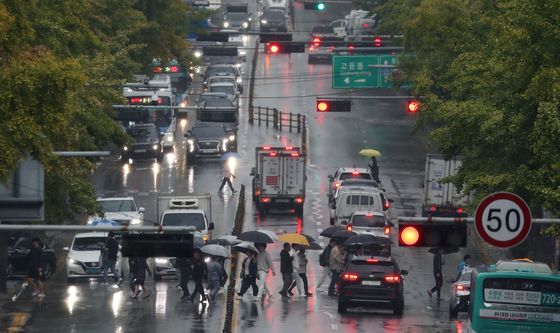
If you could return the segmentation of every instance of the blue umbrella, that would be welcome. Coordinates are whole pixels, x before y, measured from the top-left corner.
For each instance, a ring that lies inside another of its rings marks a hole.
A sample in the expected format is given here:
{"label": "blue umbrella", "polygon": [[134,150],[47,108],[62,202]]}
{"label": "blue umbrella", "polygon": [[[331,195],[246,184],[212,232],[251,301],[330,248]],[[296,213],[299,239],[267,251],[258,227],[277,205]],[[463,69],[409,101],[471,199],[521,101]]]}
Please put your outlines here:
{"label": "blue umbrella", "polygon": [[232,158],[235,159],[239,159],[242,157],[237,153],[233,152],[229,152],[221,156],[221,160],[227,160]]}
{"label": "blue umbrella", "polygon": [[116,222],[116,221],[104,218],[96,218],[98,219],[94,219],[91,223],[91,225],[98,226],[120,226],[120,223]]}

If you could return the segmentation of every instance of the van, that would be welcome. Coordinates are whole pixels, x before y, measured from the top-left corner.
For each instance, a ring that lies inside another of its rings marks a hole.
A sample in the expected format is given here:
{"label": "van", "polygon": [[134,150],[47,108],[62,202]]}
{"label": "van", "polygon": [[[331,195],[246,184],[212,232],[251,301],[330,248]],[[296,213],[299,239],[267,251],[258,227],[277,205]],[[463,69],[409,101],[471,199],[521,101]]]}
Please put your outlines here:
{"label": "van", "polygon": [[339,226],[347,223],[353,213],[357,211],[368,211],[384,213],[383,202],[379,189],[375,188],[350,188],[347,190],[341,190],[337,195],[336,201],[331,203],[330,216],[330,224]]}

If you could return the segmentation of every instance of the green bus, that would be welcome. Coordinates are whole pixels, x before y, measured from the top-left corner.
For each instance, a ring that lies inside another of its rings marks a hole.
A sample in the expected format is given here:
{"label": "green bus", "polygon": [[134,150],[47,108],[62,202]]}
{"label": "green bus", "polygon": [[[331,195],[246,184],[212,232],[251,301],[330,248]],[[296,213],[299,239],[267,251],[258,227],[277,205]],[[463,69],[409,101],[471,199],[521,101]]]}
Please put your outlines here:
{"label": "green bus", "polygon": [[468,332],[485,333],[492,333],[505,332],[510,333],[523,332],[556,333],[560,332],[560,276],[557,272],[553,273],[548,265],[526,260],[515,260],[511,261],[499,261],[494,265],[473,269],[470,286],[471,290],[468,317]]}

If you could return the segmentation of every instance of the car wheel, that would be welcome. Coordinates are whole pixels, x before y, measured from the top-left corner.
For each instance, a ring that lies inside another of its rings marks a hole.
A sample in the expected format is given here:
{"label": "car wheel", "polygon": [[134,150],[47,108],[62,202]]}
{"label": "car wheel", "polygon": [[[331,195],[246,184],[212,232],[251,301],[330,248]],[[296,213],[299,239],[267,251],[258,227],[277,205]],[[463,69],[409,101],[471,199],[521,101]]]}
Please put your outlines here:
{"label": "car wheel", "polygon": [[338,303],[338,313],[339,313],[343,314],[347,312],[348,304],[347,302],[343,300],[339,300]]}
{"label": "car wheel", "polygon": [[43,271],[43,276],[45,280],[49,280],[52,275],[53,271],[53,267],[54,267],[52,263],[51,262],[47,262],[44,264]]}
{"label": "car wheel", "polygon": [[402,299],[398,300],[397,301],[393,306],[393,311],[394,315],[400,316],[403,314],[404,308],[404,300]]}
{"label": "car wheel", "polygon": [[7,277],[8,279],[12,278],[14,274],[14,270],[13,265],[12,263],[8,263],[7,268]]}

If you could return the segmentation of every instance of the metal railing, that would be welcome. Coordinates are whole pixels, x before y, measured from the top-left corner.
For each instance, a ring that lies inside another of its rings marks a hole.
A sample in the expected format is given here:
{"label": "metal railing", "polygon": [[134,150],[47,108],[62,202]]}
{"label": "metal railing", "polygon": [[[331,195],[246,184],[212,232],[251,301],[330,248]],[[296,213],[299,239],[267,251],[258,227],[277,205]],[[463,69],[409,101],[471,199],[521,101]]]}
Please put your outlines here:
{"label": "metal railing", "polygon": [[252,124],[256,123],[259,125],[266,125],[267,127],[271,126],[279,130],[287,129],[291,132],[296,131],[301,134],[304,130],[306,119],[305,115],[288,112],[282,112],[275,108],[256,106],[249,109],[249,123]]}

